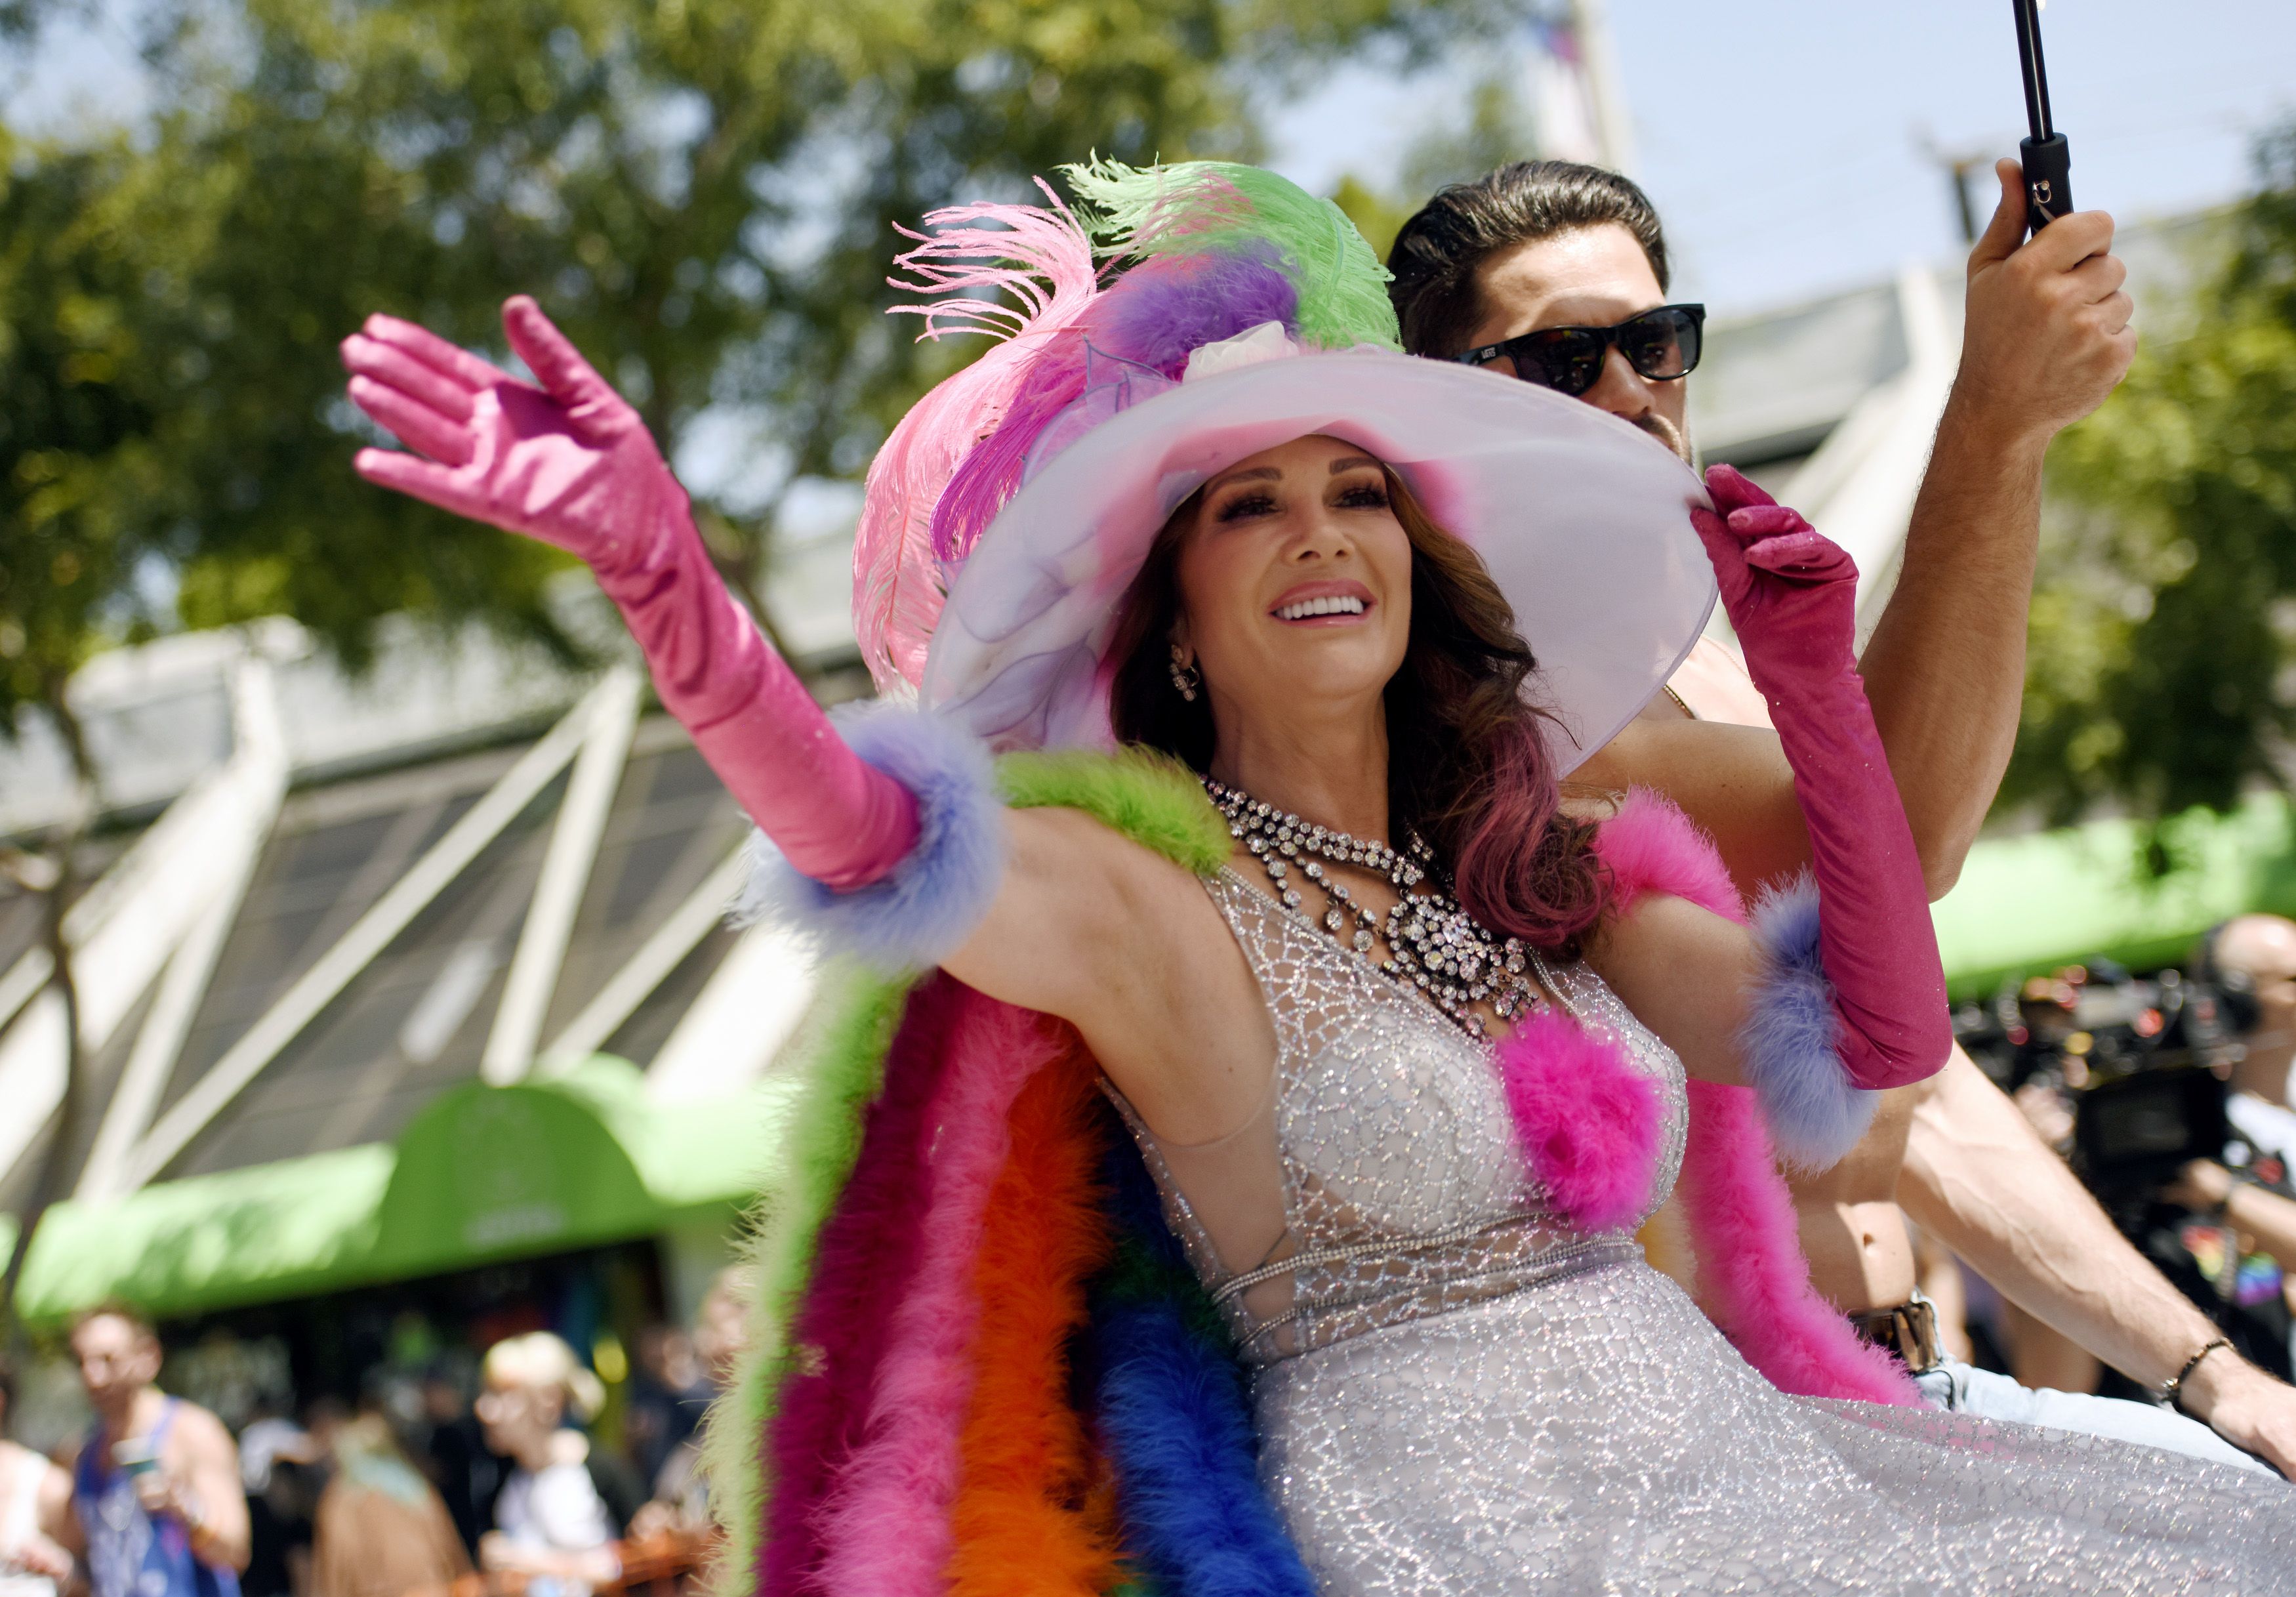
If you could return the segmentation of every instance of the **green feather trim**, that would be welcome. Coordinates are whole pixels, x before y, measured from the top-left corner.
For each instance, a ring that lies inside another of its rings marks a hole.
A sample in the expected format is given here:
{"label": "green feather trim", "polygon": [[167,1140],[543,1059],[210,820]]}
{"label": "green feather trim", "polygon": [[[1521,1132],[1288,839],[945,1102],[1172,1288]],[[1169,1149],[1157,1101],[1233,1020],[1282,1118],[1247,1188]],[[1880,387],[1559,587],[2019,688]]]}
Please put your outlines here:
{"label": "green feather trim", "polygon": [[1226,821],[1209,800],[1196,775],[1174,757],[1142,748],[1128,748],[1113,755],[1079,751],[1007,754],[997,761],[997,781],[1010,808],[1065,807],[1084,811],[1123,836],[1206,877],[1216,873],[1230,856],[1234,844]]}
{"label": "green feather trim", "polygon": [[[857,1162],[865,1115],[882,1086],[884,1062],[910,991],[910,981],[889,981],[855,968],[819,1042],[798,1070],[805,1084],[779,1137],[778,1170],[737,1248],[749,1300],[747,1347],[732,1388],[711,1407],[703,1440],[712,1513],[726,1534],[711,1586],[716,1597],[748,1597],[770,1483],[764,1478],[762,1442],[790,1364],[784,1333],[810,1282],[817,1239]],[[997,781],[1010,808],[1067,807],[1083,811],[1130,839],[1204,876],[1227,861],[1234,839],[1193,773],[1178,761],[1149,750],[1129,749],[1112,755],[1077,751],[1007,755],[997,762]]]}
{"label": "green feather trim", "polygon": [[748,1297],[746,1346],[732,1388],[710,1407],[703,1440],[703,1465],[713,1513],[727,1537],[711,1585],[717,1597],[745,1597],[752,1580],[768,1482],[764,1479],[761,1441],[790,1359],[783,1335],[810,1280],[817,1237],[858,1158],[864,1114],[879,1091],[887,1054],[911,984],[857,969],[815,1054],[801,1066],[803,1087],[779,1139],[780,1165],[769,1192],[760,1200],[735,1251]]}
{"label": "green feather trim", "polygon": [[1103,255],[1142,258],[1227,249],[1246,241],[1263,240],[1275,244],[1299,294],[1298,332],[1302,343],[1336,350],[1365,344],[1399,351],[1399,327],[1386,287],[1391,277],[1350,219],[1329,199],[1317,199],[1267,169],[1227,162],[1189,162],[1142,169],[1095,159],[1061,169],[1085,210],[1082,218]]}

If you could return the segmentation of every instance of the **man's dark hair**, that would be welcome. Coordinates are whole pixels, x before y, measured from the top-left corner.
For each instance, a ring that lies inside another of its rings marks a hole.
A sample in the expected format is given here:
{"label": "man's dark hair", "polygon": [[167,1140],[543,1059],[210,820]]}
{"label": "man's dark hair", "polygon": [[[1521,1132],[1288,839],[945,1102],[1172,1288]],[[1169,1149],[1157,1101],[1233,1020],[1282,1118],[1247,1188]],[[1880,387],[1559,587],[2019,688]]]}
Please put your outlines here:
{"label": "man's dark hair", "polygon": [[1477,286],[1477,272],[1488,259],[1504,250],[1578,229],[1611,224],[1624,226],[1639,243],[1663,292],[1670,276],[1662,230],[1656,210],[1639,186],[1618,173],[1579,163],[1551,161],[1511,162],[1474,181],[1444,187],[1405,224],[1390,251],[1390,293],[1398,318],[1404,348],[1412,354],[1446,358],[1464,351],[1483,314]]}

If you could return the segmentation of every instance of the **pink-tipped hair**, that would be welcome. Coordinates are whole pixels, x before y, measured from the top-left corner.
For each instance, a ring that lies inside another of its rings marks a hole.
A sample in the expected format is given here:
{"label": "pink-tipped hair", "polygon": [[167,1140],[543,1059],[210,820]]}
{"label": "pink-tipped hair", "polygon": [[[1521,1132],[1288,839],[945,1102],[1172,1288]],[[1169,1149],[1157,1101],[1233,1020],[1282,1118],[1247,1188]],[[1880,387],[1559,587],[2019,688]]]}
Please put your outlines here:
{"label": "pink-tipped hair", "polygon": [[[1077,319],[1098,292],[1091,243],[1058,196],[1038,179],[1050,205],[979,204],[942,209],[925,218],[930,234],[903,232],[918,243],[898,260],[910,276],[890,279],[896,288],[929,298],[924,303],[893,307],[894,312],[924,317],[923,339],[980,332],[1002,342],[931,391],[903,417],[871,464],[854,547],[854,620],[862,654],[880,690],[898,693],[920,682],[931,637],[943,605],[944,577],[931,539],[934,509],[955,470],[979,442],[995,432],[1048,339]],[[1016,304],[1002,303],[983,290],[1008,294]]]}
{"label": "pink-tipped hair", "polygon": [[1073,1033],[1039,1015],[962,989],[965,1000],[947,1037],[951,1058],[926,1123],[932,1128],[921,1190],[911,1195],[921,1212],[914,1272],[889,1323],[863,1432],[817,1521],[822,1552],[811,1585],[832,1597],[931,1597],[953,1546],[949,1512],[959,1483],[961,1432],[972,1390],[970,1352],[980,1308],[972,1286],[988,1198],[1010,1149],[1009,1115],[1018,1093],[1035,1071],[1078,1045]]}
{"label": "pink-tipped hair", "polygon": [[[1755,1094],[1743,1087],[1693,1080],[1689,1084],[1690,1124],[1679,1190],[1694,1253],[1701,1302],[1749,1362],[1782,1390],[1802,1395],[1917,1406],[1920,1398],[1898,1361],[1857,1338],[1846,1320],[1812,1287],[1789,1190],[1780,1174]],[[1611,913],[1623,916],[1646,893],[1671,893],[1742,926],[1749,919],[1743,904],[1711,842],[1670,802],[1649,790],[1635,789],[1598,834],[1595,848],[1611,877]]]}

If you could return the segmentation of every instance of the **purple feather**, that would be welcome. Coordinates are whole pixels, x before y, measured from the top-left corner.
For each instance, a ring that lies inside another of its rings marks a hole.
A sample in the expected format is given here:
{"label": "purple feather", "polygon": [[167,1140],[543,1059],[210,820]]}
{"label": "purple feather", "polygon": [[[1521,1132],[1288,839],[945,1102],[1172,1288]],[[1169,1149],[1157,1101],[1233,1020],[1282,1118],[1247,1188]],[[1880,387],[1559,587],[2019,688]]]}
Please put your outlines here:
{"label": "purple feather", "polygon": [[1152,259],[1132,268],[1095,302],[1078,325],[1095,349],[1152,368],[1170,378],[1179,378],[1193,350],[1269,321],[1278,321],[1295,333],[1299,291],[1282,268],[1282,253],[1267,241],[1252,240],[1234,250]]}

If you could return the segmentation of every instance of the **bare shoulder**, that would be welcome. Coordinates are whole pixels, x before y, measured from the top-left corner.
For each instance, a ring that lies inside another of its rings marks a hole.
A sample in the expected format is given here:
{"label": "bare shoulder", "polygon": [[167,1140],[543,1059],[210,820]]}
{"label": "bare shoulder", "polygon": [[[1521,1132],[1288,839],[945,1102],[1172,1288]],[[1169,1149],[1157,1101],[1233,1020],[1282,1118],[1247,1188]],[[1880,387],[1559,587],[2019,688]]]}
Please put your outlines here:
{"label": "bare shoulder", "polygon": [[183,1450],[184,1454],[210,1461],[219,1458],[236,1463],[237,1447],[229,1431],[217,1416],[199,1404],[179,1400],[169,1433],[169,1442]]}

